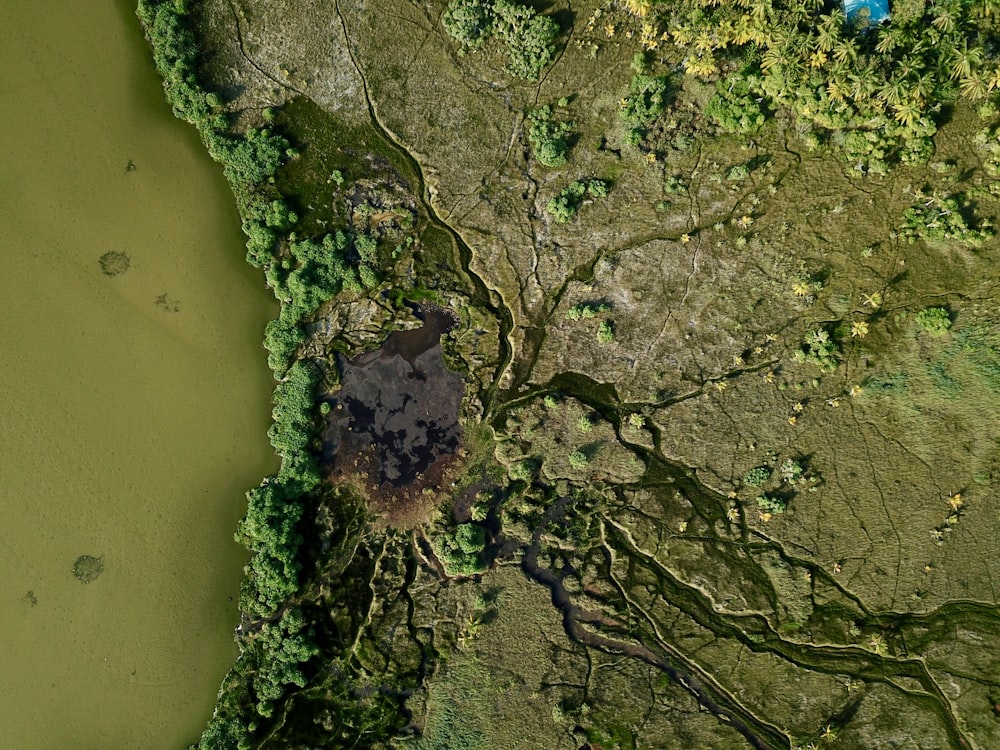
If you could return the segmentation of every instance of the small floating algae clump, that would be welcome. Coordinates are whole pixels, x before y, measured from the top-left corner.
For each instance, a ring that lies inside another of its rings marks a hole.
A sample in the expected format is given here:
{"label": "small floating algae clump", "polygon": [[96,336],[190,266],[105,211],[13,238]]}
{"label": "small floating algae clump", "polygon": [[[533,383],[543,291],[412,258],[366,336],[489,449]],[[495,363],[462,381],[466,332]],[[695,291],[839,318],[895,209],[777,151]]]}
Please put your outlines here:
{"label": "small floating algae clump", "polygon": [[93,581],[104,572],[104,568],[103,557],[96,557],[88,555],[81,555],[75,562],[73,568],[73,574],[81,583],[88,583]]}
{"label": "small floating algae clump", "polygon": [[130,256],[126,253],[121,251],[109,251],[100,257],[99,262],[102,271],[105,275],[113,277],[123,274],[130,268],[131,262]]}

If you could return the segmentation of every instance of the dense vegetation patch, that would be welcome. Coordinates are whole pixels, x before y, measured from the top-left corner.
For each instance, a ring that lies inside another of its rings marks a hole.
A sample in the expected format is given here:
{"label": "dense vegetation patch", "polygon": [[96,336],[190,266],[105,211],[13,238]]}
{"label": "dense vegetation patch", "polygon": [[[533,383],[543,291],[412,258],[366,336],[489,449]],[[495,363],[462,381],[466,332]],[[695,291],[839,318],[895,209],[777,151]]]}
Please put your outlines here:
{"label": "dense vegetation patch", "polygon": [[924,331],[936,336],[940,336],[946,334],[951,327],[952,323],[950,314],[947,309],[939,307],[932,307],[919,311],[915,318],[917,325]]}
{"label": "dense vegetation patch", "polygon": [[586,200],[596,198],[604,197],[608,194],[609,186],[606,181],[598,179],[577,180],[570,183],[556,196],[551,199],[546,206],[546,211],[559,223],[567,223],[576,215]]}
{"label": "dense vegetation patch", "polygon": [[663,113],[671,97],[669,78],[665,76],[654,76],[643,72],[635,75],[631,81],[628,93],[620,102],[620,114],[626,130],[625,141],[634,145],[641,141],[646,129]]}
{"label": "dense vegetation patch", "polygon": [[109,251],[101,256],[99,260],[99,264],[103,273],[108,276],[117,276],[126,272],[131,267],[131,261],[130,257],[127,253],[120,251]]}
{"label": "dense vegetation patch", "polygon": [[933,192],[929,195],[918,194],[918,201],[904,211],[901,235],[911,243],[918,239],[943,241],[950,240],[977,247],[994,235],[993,230],[988,222],[982,222],[978,228],[971,226],[966,214],[970,212],[968,208],[963,209],[959,197],[942,195]]}
{"label": "dense vegetation patch", "polygon": [[[991,208],[972,201],[990,193],[953,173],[938,205],[911,188],[901,197],[889,181],[860,189],[823,155],[807,156],[784,136],[798,133],[809,147],[830,140],[867,173],[926,157],[938,111],[908,126],[893,114],[815,115],[811,103],[829,96],[824,79],[782,96],[791,75],[755,40],[716,51],[716,71],[697,70],[720,36],[708,34],[681,48],[689,74],[709,81],[681,85],[668,33],[657,18],[696,4],[650,5],[634,0],[650,27],[630,75],[613,59],[616,92],[596,92],[597,131],[591,131],[581,71],[565,71],[582,137],[572,158],[580,173],[612,176],[621,199],[600,214],[624,217],[614,226],[574,226],[585,242],[549,243],[550,225],[532,237],[535,261],[526,273],[513,249],[499,265],[555,291],[531,310],[539,340],[513,346],[511,392],[500,382],[484,417],[484,453],[504,468],[464,473],[426,501],[448,500],[447,521],[404,534],[351,532],[352,490],[319,485],[314,458],[318,370],[304,358],[333,298],[377,286],[386,256],[372,227],[381,211],[351,188],[349,224],[325,231],[330,194],[313,190],[309,149],[300,160],[286,147],[276,185],[308,195],[293,212],[266,177],[257,185],[248,234],[282,308],[265,332],[270,364],[279,380],[271,440],[282,457],[282,470],[251,493],[238,538],[253,552],[242,596],[241,658],[228,679],[201,748],[385,746],[385,738],[430,711],[418,748],[492,741],[467,732],[468,714],[420,701],[422,687],[448,676],[435,664],[465,654],[491,670],[497,664],[474,644],[482,610],[462,604],[477,587],[494,585],[498,569],[533,576],[561,612],[572,645],[547,628],[543,687],[518,689],[544,708],[548,730],[609,746],[654,747],[679,726],[713,746],[734,747],[732,716],[748,724],[767,747],[817,743],[827,716],[839,720],[851,689],[866,711],[878,689],[914,679],[911,653],[927,652],[916,627],[885,613],[908,608],[879,598],[892,587],[865,583],[871,570],[890,569],[894,544],[848,559],[856,543],[890,516],[884,497],[899,474],[937,471],[949,441],[934,440],[934,455],[907,464],[912,436],[937,415],[981,379],[981,393],[1000,391],[1000,350],[990,329],[968,325],[958,272],[928,284],[926,265],[944,243],[986,241]],[[567,182],[508,165],[482,184],[471,215],[452,214],[456,243],[464,229],[537,224],[529,182],[553,193]],[[536,162],[553,168],[566,163],[570,139],[563,105],[537,108],[533,87],[469,81],[505,104],[513,122],[529,111],[524,133]],[[921,554],[929,528],[941,543],[960,518],[961,492],[928,524],[924,511],[944,504],[941,487],[914,478],[904,503],[917,522],[888,518],[920,581],[941,559]],[[442,21],[465,53],[511,39],[532,12],[470,0],[450,3]],[[579,179],[554,196],[546,209],[555,222],[571,221],[588,201],[609,192],[605,181]],[[667,720],[679,683],[712,687],[717,677],[725,689],[708,694],[730,713],[706,731],[703,695]],[[636,645],[677,650],[667,667],[624,676]],[[706,15],[787,14],[787,3],[697,3]],[[787,668],[764,707],[743,712],[739,692],[776,673]],[[664,135],[702,125],[695,154],[663,154]],[[447,188],[451,147],[429,145],[419,158]],[[882,411],[930,386],[937,401],[886,421]],[[917,702],[949,723],[952,710],[927,677]],[[386,156],[377,147],[336,130],[362,165]],[[509,706],[507,684],[483,679],[468,693]],[[535,304],[507,278],[492,277],[506,304]],[[911,586],[903,563],[895,573],[901,594],[932,600],[932,585]],[[792,37],[811,38],[824,10],[814,5],[812,15],[800,12]],[[452,256],[410,266],[435,283]],[[489,240],[462,269],[489,274]],[[620,149],[611,127],[647,153],[634,174],[635,149]],[[838,31],[860,50],[880,32]],[[773,112],[794,116],[786,131],[763,127]],[[637,685],[662,691],[633,701],[641,716],[626,718]],[[331,163],[315,172],[341,186],[345,175]],[[889,476],[875,447],[893,451],[901,449]],[[936,627],[962,612],[942,611],[917,623]],[[474,151],[460,165],[464,175],[485,166]],[[948,299],[959,305],[953,332],[951,309],[920,307]],[[677,633],[709,633],[712,651]],[[713,672],[719,663],[740,661],[740,674]],[[986,253],[961,252],[962,263],[981,263]],[[878,376],[868,374],[894,356],[905,356]],[[651,209],[663,194],[689,199]],[[603,4],[599,10],[619,22],[621,12]],[[600,658],[614,654],[614,669],[601,668]],[[989,484],[991,463],[974,482]],[[748,137],[711,140],[719,131]],[[850,206],[850,223],[832,218]],[[433,732],[436,722],[464,730]],[[825,190],[801,199],[821,179]],[[439,133],[429,117],[420,132]],[[771,523],[767,537],[751,526]]]}
{"label": "dense vegetation patch", "polygon": [[767,112],[763,103],[764,99],[755,93],[760,90],[762,80],[759,69],[752,67],[747,67],[733,73],[717,82],[715,95],[710,99],[705,109],[705,114],[718,125],[723,132],[743,135],[755,132],[761,128],[766,119]]}
{"label": "dense vegetation patch", "polygon": [[460,44],[463,52],[475,51],[489,38],[494,36],[506,45],[510,60],[504,69],[513,76],[529,80],[537,80],[546,66],[552,61],[555,51],[555,42],[559,32],[558,26],[550,17],[539,15],[534,9],[511,0],[451,0],[442,18],[444,28],[454,40]]}
{"label": "dense vegetation patch", "polygon": [[818,328],[808,333],[804,339],[802,348],[794,353],[795,359],[813,364],[820,368],[824,372],[831,372],[836,369],[841,359],[841,351],[837,342],[825,328]]}
{"label": "dense vegetation patch", "polygon": [[746,132],[758,126],[763,108],[782,108],[792,113],[813,138],[834,138],[861,170],[883,173],[892,161],[924,161],[929,157],[942,106],[960,97],[980,102],[1000,87],[1000,68],[997,56],[1000,16],[994,3],[963,0],[892,3],[890,20],[870,27],[863,13],[849,21],[839,4],[782,1],[706,3],[701,0],[630,0],[629,7],[643,19],[642,40],[647,47],[671,53],[661,39],[666,37],[683,55],[681,62],[688,75],[721,82],[708,113],[728,132]]}
{"label": "dense vegetation patch", "polygon": [[444,566],[447,574],[453,576],[478,574],[485,570],[485,547],[486,539],[484,527],[474,523],[465,523],[456,526],[434,537],[433,544],[435,554]]}
{"label": "dense vegetation patch", "polygon": [[190,9],[187,2],[164,0],[140,0],[137,12],[152,46],[155,65],[163,79],[166,96],[176,116],[196,126],[211,157],[222,164],[225,175],[235,195],[248,239],[248,261],[258,267],[273,264],[277,248],[277,232],[294,220],[294,213],[283,206],[276,190],[266,182],[273,175],[288,152],[289,144],[285,138],[266,128],[252,128],[240,135],[231,132],[230,123],[219,96],[202,88],[198,76],[198,43],[190,25]]}
{"label": "dense vegetation patch", "polygon": [[529,126],[528,131],[528,137],[534,157],[543,165],[549,167],[557,167],[565,164],[570,145],[568,136],[572,132],[573,124],[569,122],[558,122],[553,119],[552,107],[545,105],[532,111],[528,117]]}

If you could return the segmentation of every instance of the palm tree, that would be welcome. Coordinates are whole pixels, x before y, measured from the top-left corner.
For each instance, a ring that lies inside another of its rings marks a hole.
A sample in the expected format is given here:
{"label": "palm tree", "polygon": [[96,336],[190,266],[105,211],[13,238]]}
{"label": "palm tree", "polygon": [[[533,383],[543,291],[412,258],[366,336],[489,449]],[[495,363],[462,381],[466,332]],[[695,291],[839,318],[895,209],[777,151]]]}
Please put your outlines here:
{"label": "palm tree", "polygon": [[864,102],[870,99],[878,89],[877,83],[878,79],[874,74],[871,68],[866,68],[851,73],[848,78],[851,89],[851,95],[854,100],[858,102]]}
{"label": "palm tree", "polygon": [[987,86],[990,91],[1000,88],[1000,66],[994,66],[992,70],[987,75]]}
{"label": "palm tree", "polygon": [[679,25],[670,30],[671,35],[674,41],[678,46],[683,47],[687,46],[693,39],[695,35],[694,29],[689,25]]}
{"label": "palm tree", "polygon": [[932,31],[929,33],[924,33],[916,38],[901,32],[904,45],[912,56],[919,57],[923,55],[926,50],[933,49],[940,41],[940,35]]}
{"label": "palm tree", "polygon": [[818,50],[824,52],[830,52],[840,39],[844,21],[843,15],[839,10],[833,12],[829,15],[821,16],[816,28],[816,45]]}
{"label": "palm tree", "polygon": [[716,43],[718,47],[725,48],[735,41],[735,30],[736,24],[732,17],[726,17],[716,25]]}
{"label": "palm tree", "polygon": [[845,80],[831,77],[827,84],[827,94],[831,101],[836,102],[843,102],[850,93],[850,88]]}
{"label": "palm tree", "polygon": [[925,102],[930,98],[934,91],[935,87],[933,76],[929,72],[914,78],[912,85],[912,91],[920,100]]}
{"label": "palm tree", "polygon": [[838,102],[844,102],[851,94],[851,88],[848,82],[849,68],[842,64],[834,63],[827,68],[827,93],[831,101]]}
{"label": "palm tree", "polygon": [[911,74],[916,73],[923,67],[920,61],[906,54],[901,59],[896,66],[896,72],[899,77],[909,77]]}
{"label": "palm tree", "polygon": [[931,22],[933,26],[946,33],[948,33],[954,30],[960,11],[956,4],[953,0],[939,3],[934,6],[935,15]]}
{"label": "palm tree", "polygon": [[901,76],[888,81],[879,88],[876,95],[878,100],[891,107],[897,107],[906,99],[909,92],[909,88],[906,81]]}
{"label": "palm tree", "polygon": [[991,18],[1000,14],[1000,0],[976,0],[973,6],[973,13],[982,18]]}
{"label": "palm tree", "polygon": [[962,79],[960,86],[960,91],[962,95],[973,101],[981,100],[987,96],[989,89],[989,77],[980,71],[975,71],[968,76]]}
{"label": "palm tree", "polygon": [[787,15],[791,23],[795,25],[813,16],[813,12],[810,6],[810,0],[791,0],[788,4]]}
{"label": "palm tree", "polygon": [[710,51],[697,57],[693,56],[687,58],[685,62],[685,72],[691,75],[702,77],[708,77],[718,72],[718,68],[714,57]]}
{"label": "palm tree", "polygon": [[846,64],[854,61],[857,56],[857,50],[852,40],[848,38],[843,38],[838,41],[833,50],[833,57],[838,61]]}
{"label": "palm tree", "polygon": [[881,26],[878,32],[879,39],[874,50],[880,54],[889,55],[904,41],[904,33],[899,27],[889,26]]}
{"label": "palm tree", "polygon": [[752,41],[757,41],[758,37],[758,33],[751,21],[750,16],[746,14],[741,14],[735,22],[732,33],[733,41],[738,45],[742,45]]}
{"label": "palm tree", "polygon": [[908,127],[914,124],[923,115],[923,109],[918,101],[912,98],[909,98],[893,106],[895,119],[902,124]]}
{"label": "palm tree", "polygon": [[648,13],[651,4],[650,0],[623,0],[626,7],[630,12],[639,17],[643,17]]}
{"label": "palm tree", "polygon": [[703,53],[710,52],[715,46],[715,41],[712,33],[707,29],[705,29],[699,32],[694,41],[694,47],[696,51]]}
{"label": "palm tree", "polygon": [[762,28],[769,24],[773,13],[773,9],[771,0],[760,0],[759,2],[755,2],[750,5],[750,13],[753,20],[758,28]]}
{"label": "palm tree", "polygon": [[766,72],[770,72],[775,69],[780,69],[785,60],[785,57],[780,49],[773,47],[768,47],[763,54],[761,58],[761,68]]}
{"label": "palm tree", "polygon": [[979,66],[982,60],[983,54],[982,48],[973,46],[971,49],[968,45],[968,41],[963,39],[961,46],[957,46],[953,48],[949,56],[949,62],[951,66],[950,77],[954,80],[964,79],[969,77]]}

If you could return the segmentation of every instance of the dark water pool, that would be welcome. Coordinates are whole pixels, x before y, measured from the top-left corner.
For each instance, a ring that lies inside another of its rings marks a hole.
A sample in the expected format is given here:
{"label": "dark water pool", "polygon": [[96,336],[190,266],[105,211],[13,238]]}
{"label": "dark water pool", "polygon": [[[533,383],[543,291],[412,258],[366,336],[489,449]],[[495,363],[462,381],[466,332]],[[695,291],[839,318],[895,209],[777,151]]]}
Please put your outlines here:
{"label": "dark water pool", "polygon": [[382,347],[349,360],[340,357],[341,387],[330,399],[331,409],[324,438],[324,454],[333,479],[359,475],[369,486],[385,491],[423,487],[438,480],[444,465],[458,448],[461,436],[458,418],[464,387],[463,377],[445,368],[439,339],[457,324],[451,311],[436,306],[422,305],[416,311],[423,324],[420,328],[391,333]]}

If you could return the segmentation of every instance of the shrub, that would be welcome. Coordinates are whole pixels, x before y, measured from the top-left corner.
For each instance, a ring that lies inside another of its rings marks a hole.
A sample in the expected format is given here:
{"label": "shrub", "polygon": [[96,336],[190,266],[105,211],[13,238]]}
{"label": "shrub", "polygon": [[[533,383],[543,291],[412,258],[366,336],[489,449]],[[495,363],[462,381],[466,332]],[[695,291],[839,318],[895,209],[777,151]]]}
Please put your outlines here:
{"label": "shrub", "polygon": [[750,173],[749,168],[745,165],[738,165],[729,169],[725,178],[729,181],[741,181],[747,179]]}
{"label": "shrub", "polygon": [[580,469],[585,467],[588,465],[589,461],[588,457],[581,450],[575,450],[569,454],[568,459],[571,466],[575,469]]}
{"label": "shrub", "polygon": [[837,344],[831,337],[828,331],[824,329],[816,329],[808,334],[803,341],[805,347],[795,352],[795,358],[800,361],[808,362],[817,366],[824,372],[832,372],[838,365],[841,357],[840,350]]}
{"label": "shrub", "polygon": [[485,546],[486,538],[484,528],[474,523],[465,523],[441,533],[432,540],[432,546],[435,554],[441,562],[449,576],[464,575],[473,575],[485,571]]}
{"label": "shrub", "polygon": [[533,459],[523,459],[514,463],[510,468],[508,473],[512,480],[528,482],[534,477],[540,467],[539,461]]}
{"label": "shrub", "polygon": [[688,193],[688,187],[686,181],[680,175],[671,175],[666,178],[664,185],[664,191],[669,195],[683,195]]}
{"label": "shrub", "polygon": [[597,179],[593,179],[586,181],[577,180],[571,183],[556,196],[549,201],[545,210],[559,223],[567,223],[576,215],[586,198],[603,197],[607,195],[609,187],[607,182]]}
{"label": "shrub", "polygon": [[266,129],[249,129],[242,138],[228,138],[218,135],[208,141],[209,152],[215,159],[223,164],[225,174],[229,181],[237,185],[261,183],[273,175],[282,161],[289,144],[284,138]]}
{"label": "shrub", "polygon": [[923,198],[904,211],[900,234],[911,243],[919,239],[942,241],[952,240],[973,246],[979,246],[994,235],[992,228],[985,221],[979,229],[972,228],[963,214],[957,197],[932,194]]}
{"label": "shrub", "polygon": [[742,481],[745,486],[761,486],[770,479],[772,473],[770,468],[766,466],[758,466],[748,471],[744,476]]}
{"label": "shrub", "polygon": [[614,337],[614,329],[612,321],[604,320],[599,325],[597,333],[597,338],[600,343],[607,343],[613,341]]}
{"label": "shrub", "polygon": [[319,376],[312,365],[302,361],[298,361],[290,367],[283,380],[277,385],[273,396],[274,406],[272,413],[274,423],[267,433],[273,446],[282,459],[280,474],[301,479],[309,478],[310,474],[301,474],[314,462],[308,449],[314,431],[314,395]]}
{"label": "shrub", "polygon": [[572,306],[567,310],[566,317],[569,320],[589,319],[610,311],[610,306],[605,303],[583,302]]}
{"label": "shrub", "polygon": [[304,330],[300,327],[289,306],[283,306],[278,318],[269,322],[265,328],[264,345],[268,352],[268,363],[276,378],[281,376],[289,367],[299,346],[305,342],[307,338]]}
{"label": "shrub", "polygon": [[557,24],[549,17],[537,15],[533,9],[508,0],[495,0],[493,8],[496,16],[495,28],[497,36],[507,44],[510,59],[506,69],[511,75],[529,80],[538,80],[544,67],[551,62],[555,51],[555,40],[559,32]]}
{"label": "shrub", "polygon": [[534,9],[510,0],[451,0],[442,19],[446,31],[461,47],[463,52],[477,50],[487,38],[494,35],[507,45],[510,59],[505,69],[512,75],[530,80],[537,80],[545,66],[551,62],[555,51],[555,41],[559,31],[557,24],[549,17],[538,15]]}
{"label": "shrub", "polygon": [[758,506],[763,512],[774,515],[783,513],[787,508],[787,503],[783,500],[777,497],[773,497],[766,494],[762,494],[755,499]]}
{"label": "shrub", "polygon": [[745,69],[727,77],[716,84],[716,92],[705,108],[705,114],[726,133],[747,134],[757,131],[766,121],[766,113],[762,106],[763,96],[759,88],[760,80],[753,70]]}
{"label": "shrub", "polygon": [[257,698],[257,711],[262,716],[268,717],[272,715],[275,701],[283,697],[288,685],[305,686],[307,682],[300,666],[320,652],[306,629],[306,621],[298,609],[288,609],[282,615],[280,621],[265,623],[252,643],[252,650],[257,662],[257,669],[252,682],[254,692]]}
{"label": "shrub", "polygon": [[779,472],[783,480],[790,484],[795,484],[800,480],[804,471],[803,467],[796,461],[789,458],[784,460],[779,467]]}
{"label": "shrub", "polygon": [[940,336],[946,334],[952,325],[950,314],[947,309],[940,307],[931,307],[918,312],[915,319],[918,326],[924,331],[936,336]]}
{"label": "shrub", "polygon": [[529,116],[528,138],[531,145],[534,157],[543,165],[549,167],[556,167],[564,165],[569,148],[569,143],[566,136],[572,129],[572,123],[556,123],[551,120],[552,112],[550,106],[544,106],[533,111]]}
{"label": "shrub", "polygon": [[286,286],[289,298],[284,300],[292,306],[294,317],[300,319],[313,313],[321,305],[344,289],[360,290],[361,286],[356,263],[352,263],[352,257],[356,259],[359,255],[354,235],[342,230],[326,235],[318,241],[308,239],[291,243],[289,249],[297,265],[288,275]]}
{"label": "shrub", "polygon": [[240,604],[241,609],[258,617],[270,616],[285,598],[297,591],[299,567],[296,558],[301,538],[295,529],[303,511],[300,497],[304,489],[298,482],[268,479],[247,494],[247,513],[238,525],[235,539],[254,553],[245,568],[245,577],[241,587]]}
{"label": "shrub", "polygon": [[633,144],[639,143],[646,129],[666,108],[670,95],[669,79],[665,76],[653,76],[641,73],[634,76],[631,82],[628,95],[622,99],[620,114],[626,129],[626,141]]}

